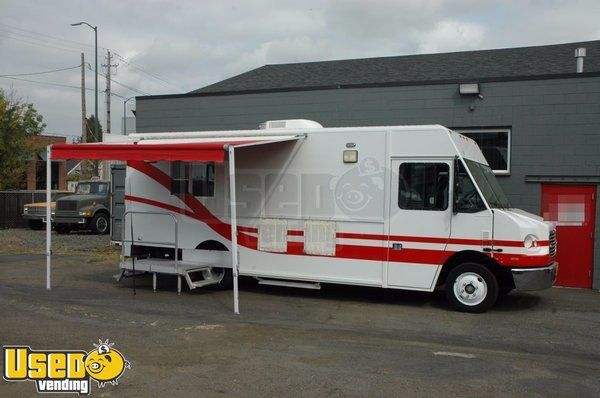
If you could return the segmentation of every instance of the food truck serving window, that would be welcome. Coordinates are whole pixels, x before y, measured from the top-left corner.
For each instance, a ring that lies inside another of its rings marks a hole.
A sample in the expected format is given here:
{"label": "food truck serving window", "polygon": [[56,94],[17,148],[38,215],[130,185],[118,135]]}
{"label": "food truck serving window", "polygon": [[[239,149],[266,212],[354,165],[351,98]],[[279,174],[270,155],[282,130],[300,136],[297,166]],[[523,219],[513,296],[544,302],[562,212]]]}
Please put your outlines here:
{"label": "food truck serving window", "polygon": [[399,193],[398,204],[401,209],[414,210],[434,210],[441,211],[448,208],[449,166],[447,163],[401,163],[399,170]]}
{"label": "food truck serving window", "polygon": [[171,167],[171,194],[183,194],[190,193],[195,196],[202,197],[214,197],[214,192],[215,164],[212,162],[206,163],[194,162],[190,163],[184,162],[172,162]]}

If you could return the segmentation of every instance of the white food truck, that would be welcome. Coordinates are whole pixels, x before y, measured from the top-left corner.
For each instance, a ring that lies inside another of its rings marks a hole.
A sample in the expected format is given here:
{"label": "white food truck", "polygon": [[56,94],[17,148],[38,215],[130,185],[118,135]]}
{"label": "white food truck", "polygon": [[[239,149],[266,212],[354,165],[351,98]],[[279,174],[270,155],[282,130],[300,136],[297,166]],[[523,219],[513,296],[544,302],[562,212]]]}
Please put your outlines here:
{"label": "white food truck", "polygon": [[234,309],[238,311],[237,276],[252,276],[263,284],[319,289],[322,282],[425,291],[443,288],[451,305],[460,311],[483,312],[492,306],[500,295],[513,289],[536,290],[552,287],[557,272],[555,231],[553,225],[532,214],[512,208],[475,141],[439,125],[329,128],[308,120],[265,121],[258,130],[234,131],[134,134],[99,144],[54,144],[51,157],[82,157],[127,160],[121,277],[141,272],[152,273],[155,290],[157,274],[177,274],[179,293],[183,278],[191,290],[198,287],[234,288]]}

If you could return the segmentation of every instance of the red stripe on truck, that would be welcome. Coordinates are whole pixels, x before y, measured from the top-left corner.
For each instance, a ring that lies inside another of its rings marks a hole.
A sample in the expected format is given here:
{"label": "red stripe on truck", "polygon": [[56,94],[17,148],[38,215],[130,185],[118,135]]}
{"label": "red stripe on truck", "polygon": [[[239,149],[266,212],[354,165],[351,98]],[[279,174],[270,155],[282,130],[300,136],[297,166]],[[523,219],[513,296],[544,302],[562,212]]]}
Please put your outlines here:
{"label": "red stripe on truck", "polygon": [[[438,265],[444,263],[455,251],[405,248],[401,251],[391,251],[386,247],[337,244],[335,257],[341,258],[414,263]],[[127,195],[125,199],[166,209],[201,221],[206,224],[214,231],[227,240],[231,240],[231,226],[212,215],[206,207],[191,194],[180,194],[175,196],[192,211],[150,199]],[[336,238],[349,239],[446,244],[478,246],[491,246],[492,242],[488,240],[430,237],[386,235],[353,233],[345,232],[336,234]],[[546,266],[550,261],[549,255],[530,255],[503,253],[494,253],[494,258],[502,265],[518,267],[525,267]],[[171,187],[171,177],[148,162],[130,161],[127,165],[145,174],[170,191]],[[246,226],[238,226],[238,242],[241,246],[254,250],[258,250],[258,242],[257,237],[243,233],[258,233],[258,228]],[[285,254],[298,255],[306,255],[303,251],[303,242],[287,242],[288,249]],[[496,246],[515,247],[523,247],[523,242],[513,241],[496,240],[492,244]],[[287,236],[303,236],[305,232],[298,230],[289,230]],[[549,241],[539,241],[538,246],[549,246]]]}

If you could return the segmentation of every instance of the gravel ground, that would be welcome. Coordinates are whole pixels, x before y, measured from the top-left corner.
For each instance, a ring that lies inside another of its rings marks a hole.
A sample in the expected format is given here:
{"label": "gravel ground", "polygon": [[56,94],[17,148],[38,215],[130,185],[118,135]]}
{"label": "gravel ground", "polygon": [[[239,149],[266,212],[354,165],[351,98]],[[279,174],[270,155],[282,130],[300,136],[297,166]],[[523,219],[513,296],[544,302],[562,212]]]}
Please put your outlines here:
{"label": "gravel ground", "polygon": [[[85,254],[108,256],[108,259],[112,259],[117,260],[120,247],[110,246],[110,239],[109,235],[94,235],[86,231],[72,232],[67,235],[59,235],[55,232],[52,232],[52,250],[54,254],[75,254],[80,255]],[[46,237],[46,231],[36,231],[28,229],[6,229],[0,231],[0,253],[22,254],[40,254],[45,253]]]}

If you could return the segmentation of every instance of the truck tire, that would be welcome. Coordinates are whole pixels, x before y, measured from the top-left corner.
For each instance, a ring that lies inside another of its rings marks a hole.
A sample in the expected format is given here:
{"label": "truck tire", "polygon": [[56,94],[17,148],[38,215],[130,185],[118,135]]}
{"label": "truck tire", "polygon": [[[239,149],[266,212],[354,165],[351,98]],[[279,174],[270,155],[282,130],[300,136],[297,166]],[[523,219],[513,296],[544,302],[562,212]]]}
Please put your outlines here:
{"label": "truck tire", "polygon": [[57,234],[68,234],[70,231],[70,227],[66,224],[57,224],[55,227]]}
{"label": "truck tire", "polygon": [[498,297],[499,291],[499,287],[497,279],[493,272],[483,265],[476,263],[463,263],[450,271],[445,283],[445,290],[446,296],[451,306],[455,309],[462,312],[477,313],[481,313],[485,312],[494,305]]}
{"label": "truck tire", "polygon": [[90,223],[91,229],[94,234],[103,235],[109,233],[110,228],[109,227],[109,222],[108,215],[104,213],[97,213],[92,219]]}
{"label": "truck tire", "polygon": [[35,230],[39,230],[43,229],[44,225],[44,223],[40,220],[29,220],[29,225],[30,229]]}
{"label": "truck tire", "polygon": [[212,290],[230,290],[233,286],[233,282],[232,269],[228,268],[221,268],[213,267],[213,272],[223,272],[223,277],[219,283],[213,284],[205,287]]}

